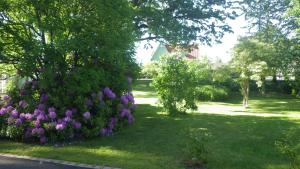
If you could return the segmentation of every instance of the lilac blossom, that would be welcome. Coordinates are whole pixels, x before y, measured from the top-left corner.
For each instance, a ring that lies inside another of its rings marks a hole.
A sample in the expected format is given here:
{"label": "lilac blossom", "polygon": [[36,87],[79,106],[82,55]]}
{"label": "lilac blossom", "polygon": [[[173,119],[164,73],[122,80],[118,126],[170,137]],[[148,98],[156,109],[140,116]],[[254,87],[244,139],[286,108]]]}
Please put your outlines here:
{"label": "lilac blossom", "polygon": [[36,116],[37,120],[42,121],[48,120],[48,119],[45,113],[44,112],[40,112],[40,113],[37,117]]}
{"label": "lilac blossom", "polygon": [[41,136],[45,134],[45,129],[43,128],[39,128],[38,131],[38,135]]}
{"label": "lilac blossom", "polygon": [[121,110],[120,116],[123,117],[127,116],[132,112],[128,109],[125,108]]}
{"label": "lilac blossom", "polygon": [[44,111],[45,109],[45,105],[43,104],[39,104],[38,106],[38,110]]}
{"label": "lilac blossom", "polygon": [[22,121],[25,121],[26,119],[26,114],[25,113],[21,113],[19,117]]}
{"label": "lilac blossom", "polygon": [[5,115],[3,114],[7,113],[7,108],[4,108],[4,107],[0,109],[0,115]]}
{"label": "lilac blossom", "polygon": [[73,121],[73,125],[72,123],[73,128],[78,129],[82,128],[81,127],[81,123],[77,121]]}
{"label": "lilac blossom", "polygon": [[35,127],[37,128],[41,126],[41,125],[39,120],[37,120],[33,122]]}
{"label": "lilac blossom", "polygon": [[107,87],[106,87],[103,92],[104,92],[105,95],[110,99],[115,99],[116,97],[115,93],[113,93],[111,89]]}
{"label": "lilac blossom", "polygon": [[113,117],[110,119],[110,121],[108,125],[110,129],[113,129],[117,122],[117,118]]}
{"label": "lilac blossom", "polygon": [[10,112],[15,109],[11,106],[8,106],[7,108],[7,112]]}
{"label": "lilac blossom", "polygon": [[37,127],[32,129],[32,133],[30,134],[34,135],[43,136],[45,133],[45,129]]}
{"label": "lilac blossom", "polygon": [[38,128],[34,128],[31,130],[31,134],[34,135],[38,135]]}
{"label": "lilac blossom", "polygon": [[65,116],[68,117],[72,117],[73,112],[71,110],[67,110],[65,113]]}
{"label": "lilac blossom", "polygon": [[23,121],[23,120],[19,118],[20,119],[17,119],[15,123],[17,127],[21,125],[22,125]]}
{"label": "lilac blossom", "polygon": [[134,98],[132,94],[133,93],[127,93],[126,96],[129,102],[134,103],[135,101],[134,102]]}
{"label": "lilac blossom", "polygon": [[56,114],[55,111],[50,111],[48,114],[49,118],[53,120],[54,119],[56,118]]}
{"label": "lilac blossom", "polygon": [[24,100],[22,100],[19,102],[19,106],[24,109],[28,107],[28,103]]}
{"label": "lilac blossom", "polygon": [[32,120],[33,117],[32,114],[28,113],[25,114],[25,119],[30,120]]}
{"label": "lilac blossom", "polygon": [[85,112],[83,115],[83,116],[86,120],[90,119],[91,114],[89,113],[91,112]]}
{"label": "lilac blossom", "polygon": [[67,123],[68,123],[72,121],[71,117],[66,117],[62,120]]}
{"label": "lilac blossom", "polygon": [[56,112],[54,111],[56,111],[54,107],[50,107],[49,109],[48,107],[48,114],[49,118],[53,120],[54,119],[56,118]]}
{"label": "lilac blossom", "polygon": [[41,93],[40,102],[42,103],[46,102],[48,99],[48,95],[44,93],[42,95]]}
{"label": "lilac blossom", "polygon": [[49,107],[51,108],[48,108],[48,112],[55,112],[57,110],[53,107]]}
{"label": "lilac blossom", "polygon": [[65,129],[66,125],[65,123],[60,123],[56,124],[56,128],[55,126],[56,130],[61,131]]}
{"label": "lilac blossom", "polygon": [[4,97],[3,95],[3,100],[6,102],[10,101],[11,97],[10,99],[10,96],[6,95]]}
{"label": "lilac blossom", "polygon": [[39,109],[35,109],[33,114],[34,116],[38,116],[41,112]]}
{"label": "lilac blossom", "polygon": [[126,95],[122,95],[124,96],[121,96],[121,103],[125,105],[126,105],[130,102],[129,101]]}
{"label": "lilac blossom", "polygon": [[17,117],[18,119],[19,114],[17,110],[15,109],[11,112],[11,116],[16,119]]}
{"label": "lilac blossom", "polygon": [[132,114],[131,113],[127,116],[128,120],[128,123],[131,124],[133,123],[135,119],[134,118]]}
{"label": "lilac blossom", "polygon": [[63,119],[59,119],[58,118],[57,123],[63,123],[65,121]]}

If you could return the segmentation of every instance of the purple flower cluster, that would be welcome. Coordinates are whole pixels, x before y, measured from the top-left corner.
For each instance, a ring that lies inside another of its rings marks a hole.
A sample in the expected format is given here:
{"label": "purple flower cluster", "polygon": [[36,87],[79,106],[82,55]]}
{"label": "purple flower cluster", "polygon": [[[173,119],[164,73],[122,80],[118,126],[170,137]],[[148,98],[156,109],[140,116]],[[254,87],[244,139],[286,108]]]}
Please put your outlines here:
{"label": "purple flower cluster", "polygon": [[55,119],[57,115],[56,116],[56,111],[54,107],[50,107],[49,109],[48,107],[48,115],[50,119],[54,120]]}
{"label": "purple flower cluster", "polygon": [[83,116],[85,120],[89,120],[91,116],[90,112],[85,112],[83,115]]}
{"label": "purple flower cluster", "polygon": [[132,94],[132,93],[127,93],[122,96],[121,97],[121,103],[125,105],[128,105],[129,103],[134,104],[135,100],[134,102],[134,98]]}
{"label": "purple flower cluster", "polygon": [[104,88],[103,92],[105,96],[106,96],[110,99],[115,99],[116,97],[115,93],[109,88],[107,87],[105,88]]}
{"label": "purple flower cluster", "polygon": [[21,100],[19,103],[19,106],[24,109],[28,107],[28,105],[26,101],[25,100]]}
{"label": "purple flower cluster", "polygon": [[130,109],[124,108],[122,109],[121,109],[120,113],[120,117],[125,118],[129,119],[128,120],[129,125],[130,124],[134,122],[134,118],[132,114]]}
{"label": "purple flower cluster", "polygon": [[[9,96],[4,96],[5,106],[0,107],[0,121],[4,120],[7,125],[18,127],[24,132],[24,138],[26,139],[39,140],[42,145],[49,140],[53,140],[52,135],[61,135],[66,138],[66,137],[73,138],[73,136],[82,135],[86,135],[82,132],[99,126],[99,122],[95,123],[95,120],[101,119],[101,121],[107,121],[99,132],[101,136],[110,136],[116,128],[117,123],[124,121],[130,124],[134,122],[133,112],[134,102],[134,96],[130,93],[126,93],[120,97],[117,97],[115,93],[108,87],[106,87],[101,91],[92,93],[85,101],[85,105],[67,108],[57,107],[49,103],[51,99],[48,94],[44,92],[40,94],[39,100],[37,101],[35,106],[31,105],[29,106],[27,101],[23,99],[13,105],[12,100]],[[35,85],[31,82],[27,84],[31,89],[30,85]],[[108,114],[112,115],[109,117],[106,115]],[[66,133],[70,135],[66,136],[65,137]],[[32,101],[28,102],[32,104]]]}

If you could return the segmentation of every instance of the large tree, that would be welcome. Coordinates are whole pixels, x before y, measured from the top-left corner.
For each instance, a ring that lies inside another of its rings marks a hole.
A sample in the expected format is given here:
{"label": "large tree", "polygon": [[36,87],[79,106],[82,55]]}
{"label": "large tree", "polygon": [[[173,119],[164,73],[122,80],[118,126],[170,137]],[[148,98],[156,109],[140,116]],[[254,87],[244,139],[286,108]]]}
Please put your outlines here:
{"label": "large tree", "polygon": [[[26,108],[26,112],[35,112],[33,120],[40,121],[40,114],[45,115],[45,107],[50,108],[49,113],[57,112],[56,118],[63,118],[69,121],[70,116],[74,119],[78,127],[78,121],[83,124],[83,134],[90,136],[97,134],[102,127],[101,133],[108,133],[116,123],[116,118],[128,117],[128,122],[132,122],[131,107],[128,107],[128,103],[132,103],[132,97],[126,93],[129,89],[128,82],[136,76],[138,69],[134,59],[134,44],[139,40],[155,39],[170,43],[186,45],[196,39],[208,44],[213,40],[219,40],[225,32],[230,32],[230,27],[224,22],[228,18],[233,18],[236,14],[229,9],[233,4],[224,0],[214,0],[210,1],[202,0],[118,0],[114,1],[110,0],[0,0],[0,64],[9,64],[14,66],[19,77],[29,79],[20,89],[15,89],[10,92],[12,98],[4,108],[14,103],[21,102],[13,105],[16,111],[24,111],[22,107]],[[43,125],[34,126],[40,131],[41,126],[48,126],[49,118],[43,118]],[[57,119],[59,134],[64,121]],[[72,132],[62,134],[59,136],[73,136]],[[73,110],[78,113],[73,117],[69,110]],[[17,118],[9,121],[17,124]],[[124,95],[116,100],[116,95]],[[110,91],[109,86],[116,94]],[[90,116],[94,117],[88,122]],[[40,136],[42,142],[45,138]],[[54,132],[52,136],[58,134]]]}
{"label": "large tree", "polygon": [[130,0],[135,12],[134,23],[138,29],[138,33],[140,36],[139,40],[151,40],[153,39],[168,42],[172,44],[176,43],[187,44],[192,40],[198,40],[209,44],[216,39],[218,42],[225,32],[230,32],[231,28],[225,23],[226,19],[234,19],[237,15],[233,9],[237,4],[236,2],[223,0],[183,0]]}
{"label": "large tree", "polygon": [[[187,44],[194,40],[199,40],[208,44],[213,40],[219,40],[225,32],[230,32],[230,27],[224,22],[228,18],[234,18],[235,14],[230,8],[233,4],[224,0],[216,0],[212,1],[198,0],[177,1],[171,0],[166,1],[156,0],[122,0],[118,1],[100,0],[6,0],[2,0],[0,4],[0,63],[13,64],[18,71],[19,76],[28,77],[34,80],[42,81],[43,80],[52,81],[51,85],[47,83],[42,87],[50,92],[56,85],[60,86],[71,79],[66,78],[82,72],[85,68],[92,69],[99,73],[106,72],[109,76],[106,81],[97,82],[91,88],[104,83],[113,87],[124,89],[123,85],[118,81],[126,76],[134,75],[130,68],[134,65],[133,55],[134,44],[137,40],[150,39],[162,40],[172,44]],[[87,81],[83,77],[82,81]],[[113,73],[118,71],[122,73]]]}
{"label": "large tree", "polygon": [[[245,17],[249,24],[248,25],[249,31],[254,33],[259,32],[264,30],[267,35],[269,31],[273,31],[272,30],[274,27],[287,34],[291,33],[292,28],[294,20],[290,17],[287,14],[289,8],[293,5],[291,1],[292,0],[244,0],[242,4],[242,7]],[[264,40],[269,40],[267,36],[266,35]]]}

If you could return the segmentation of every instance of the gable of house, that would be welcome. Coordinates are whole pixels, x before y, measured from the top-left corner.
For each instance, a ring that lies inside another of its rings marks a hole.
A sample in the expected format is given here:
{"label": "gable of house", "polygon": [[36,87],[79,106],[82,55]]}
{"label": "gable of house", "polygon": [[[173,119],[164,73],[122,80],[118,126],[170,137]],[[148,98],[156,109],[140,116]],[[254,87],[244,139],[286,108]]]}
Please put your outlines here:
{"label": "gable of house", "polygon": [[[155,51],[152,55],[151,61],[159,61],[161,57],[167,54],[169,54],[177,50],[178,51],[177,47],[173,47],[168,45],[159,44],[159,45]],[[186,51],[186,57],[189,59],[195,59],[199,58],[200,54],[199,53],[199,47],[197,46],[192,46],[192,47],[186,50],[184,50],[182,51]],[[182,50],[182,48],[179,49]]]}

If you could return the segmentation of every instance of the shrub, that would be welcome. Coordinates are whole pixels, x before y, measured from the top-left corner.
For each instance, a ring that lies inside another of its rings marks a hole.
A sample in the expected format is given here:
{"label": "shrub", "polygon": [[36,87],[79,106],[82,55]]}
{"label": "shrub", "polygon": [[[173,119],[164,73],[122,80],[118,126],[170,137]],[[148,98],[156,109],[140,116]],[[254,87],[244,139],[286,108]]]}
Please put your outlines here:
{"label": "shrub", "polygon": [[290,130],[284,133],[284,136],[274,142],[276,147],[280,152],[283,155],[289,160],[290,168],[291,169],[299,169],[300,163],[298,156],[299,156],[299,129],[297,128],[291,128]]}
{"label": "shrub", "polygon": [[193,76],[195,83],[197,83],[197,85],[205,85],[212,84],[213,82],[213,74],[212,63],[206,58],[202,60],[187,60],[189,72],[191,72]]}
{"label": "shrub", "polygon": [[[16,24],[12,25],[1,21],[0,36],[0,62],[6,64],[13,64],[17,75],[21,79],[19,85],[14,84],[9,93],[10,99],[3,108],[1,117],[5,122],[1,129],[4,137],[9,137],[20,140],[34,141],[39,139],[43,142],[48,141],[64,140],[76,137],[90,137],[98,135],[101,129],[103,135],[111,134],[111,130],[119,129],[125,120],[132,121],[131,107],[133,103],[129,101],[128,105],[121,104],[121,97],[131,91],[128,82],[137,77],[139,69],[134,58],[135,41],[137,37],[132,22],[133,12],[127,1],[71,1],[67,4],[63,1],[6,1],[0,5],[5,16]],[[97,94],[103,94],[103,100],[97,100]],[[25,109],[18,104],[26,103]],[[26,119],[25,115],[34,117]],[[25,22],[27,26],[23,27],[17,25],[24,25]],[[13,112],[18,115],[12,117]],[[113,99],[110,95],[116,95]]]}
{"label": "shrub", "polygon": [[195,103],[195,94],[194,90],[196,86],[192,72],[189,71],[187,62],[183,58],[180,54],[176,53],[175,54],[168,56],[163,57],[161,61],[159,73],[153,80],[153,85],[157,92],[161,102],[163,106],[170,115],[175,114],[179,112],[185,112],[189,109],[196,109],[197,107]]}
{"label": "shrub", "polygon": [[158,69],[159,64],[156,62],[152,62],[150,63],[149,63],[143,66],[141,72],[141,76],[142,78],[146,78],[151,79],[158,75],[159,67]]}
{"label": "shrub", "polygon": [[212,86],[213,85],[205,85],[196,88],[196,93],[197,99],[205,101],[222,101],[228,98],[228,92],[225,88]]}
{"label": "shrub", "polygon": [[211,136],[211,134],[204,130],[205,131],[201,130],[196,129],[198,130],[192,130],[188,131],[189,133],[189,137],[185,151],[186,151],[186,156],[187,160],[184,161],[185,165],[190,168],[205,168],[205,165],[206,167],[208,161],[209,147],[208,148],[209,139]]}
{"label": "shrub", "polygon": [[[130,124],[134,121],[133,112],[135,108],[133,95],[129,92],[124,92],[120,97],[108,87],[102,87],[87,95],[83,95],[81,96],[77,93],[73,95],[67,96],[60,95],[61,98],[56,97],[59,95],[50,95],[54,92],[49,93],[46,91],[39,93],[37,89],[41,86],[35,81],[27,81],[17,94],[17,89],[12,90],[11,95],[14,97],[6,96],[4,98],[5,105],[0,110],[0,137],[4,137],[24,141],[40,141],[40,143],[61,141],[77,138],[87,138],[100,135],[105,136],[111,135],[115,131],[128,123]],[[76,90],[73,91],[84,93],[90,91],[89,86],[85,88]],[[62,94],[67,93],[58,88],[56,92],[63,92]]]}

